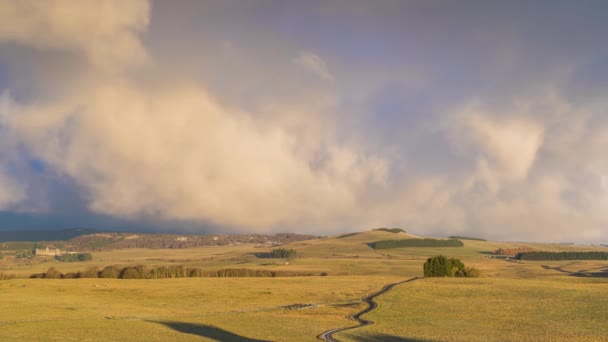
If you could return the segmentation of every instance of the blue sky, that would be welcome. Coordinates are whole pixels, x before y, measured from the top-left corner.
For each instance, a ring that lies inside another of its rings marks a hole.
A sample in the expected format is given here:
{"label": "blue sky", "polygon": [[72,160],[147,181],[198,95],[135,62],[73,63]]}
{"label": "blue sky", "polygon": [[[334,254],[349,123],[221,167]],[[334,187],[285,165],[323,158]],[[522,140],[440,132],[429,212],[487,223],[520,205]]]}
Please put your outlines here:
{"label": "blue sky", "polygon": [[65,1],[43,2],[2,0],[0,6],[0,229],[93,227],[98,229],[209,232],[268,232],[289,231],[324,235],[387,226],[403,227],[412,233],[431,236],[472,235],[501,240],[607,242],[608,208],[608,99],[608,49],[604,43],[608,30],[608,5],[603,1],[246,1]]}

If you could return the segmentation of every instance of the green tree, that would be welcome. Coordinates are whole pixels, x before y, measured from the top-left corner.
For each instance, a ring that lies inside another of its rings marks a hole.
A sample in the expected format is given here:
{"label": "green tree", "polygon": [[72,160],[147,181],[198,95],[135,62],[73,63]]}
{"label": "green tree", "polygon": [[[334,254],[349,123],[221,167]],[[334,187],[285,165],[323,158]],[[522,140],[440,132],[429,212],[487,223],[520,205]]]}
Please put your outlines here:
{"label": "green tree", "polygon": [[476,269],[471,267],[467,267],[458,259],[452,258],[448,258],[442,255],[432,257],[427,259],[423,266],[423,272],[425,277],[475,277],[479,276],[479,271]]}
{"label": "green tree", "polygon": [[287,258],[289,259],[294,258],[298,255],[295,249],[289,249],[279,248],[277,249],[273,249],[271,253],[270,254],[271,258]]}

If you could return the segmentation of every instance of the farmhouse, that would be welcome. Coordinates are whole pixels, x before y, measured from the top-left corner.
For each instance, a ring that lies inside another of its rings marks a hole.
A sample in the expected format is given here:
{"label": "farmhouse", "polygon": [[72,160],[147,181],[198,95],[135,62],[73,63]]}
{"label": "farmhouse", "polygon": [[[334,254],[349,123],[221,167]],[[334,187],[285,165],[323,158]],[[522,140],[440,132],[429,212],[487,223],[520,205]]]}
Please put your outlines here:
{"label": "farmhouse", "polygon": [[48,247],[45,248],[47,249],[40,249],[36,248],[34,251],[34,255],[39,256],[55,256],[60,255],[62,254],[60,250],[56,248],[52,249],[51,249]]}

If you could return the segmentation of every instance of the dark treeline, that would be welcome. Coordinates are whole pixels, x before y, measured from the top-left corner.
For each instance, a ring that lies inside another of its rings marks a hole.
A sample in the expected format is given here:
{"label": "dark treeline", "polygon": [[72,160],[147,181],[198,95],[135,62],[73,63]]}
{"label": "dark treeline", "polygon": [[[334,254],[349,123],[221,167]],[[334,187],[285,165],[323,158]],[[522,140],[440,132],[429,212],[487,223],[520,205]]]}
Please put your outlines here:
{"label": "dark treeline", "polygon": [[298,255],[295,249],[289,249],[279,248],[277,249],[273,249],[269,256],[272,258],[294,258]]}
{"label": "dark treeline", "polygon": [[379,228],[375,229],[372,230],[376,231],[381,231],[393,233],[406,233],[406,231],[400,228]]}
{"label": "dark treeline", "polygon": [[495,256],[496,255],[514,256],[518,255],[516,254],[523,253],[531,252],[535,251],[531,248],[525,247],[518,247],[516,248],[500,248],[494,251]]}
{"label": "dark treeline", "polygon": [[449,239],[451,240],[429,239],[405,239],[403,240],[385,240],[368,243],[369,246],[375,249],[385,249],[405,247],[462,247],[464,244],[459,240]]}
{"label": "dark treeline", "polygon": [[318,236],[294,234],[292,233],[279,233],[274,235],[256,234],[216,235],[204,235],[200,236],[194,235],[154,234],[116,233],[99,233],[79,236],[68,241],[69,245],[76,250],[83,251],[110,249],[141,248],[188,248],[208,246],[226,246],[244,243],[268,245],[275,245],[318,238]]}
{"label": "dark treeline", "polygon": [[112,265],[101,269],[94,267],[90,267],[83,271],[78,272],[62,273],[54,267],[49,268],[45,273],[32,274],[29,278],[62,279],[89,278],[137,279],[155,279],[178,278],[207,277],[275,277],[298,276],[312,276],[315,274],[309,273],[300,273],[281,271],[275,271],[248,269],[243,268],[237,269],[205,270],[198,268],[189,268],[181,266],[168,266],[148,267],[143,265],[122,267]]}
{"label": "dark treeline", "polygon": [[477,241],[487,241],[486,239],[480,238],[471,237],[461,236],[449,236],[450,239],[470,240]]}
{"label": "dark treeline", "polygon": [[570,251],[558,252],[538,251],[533,252],[523,252],[516,255],[516,260],[585,260],[608,260],[608,252],[596,251]]}
{"label": "dark treeline", "polygon": [[55,256],[54,258],[59,261],[64,262],[77,262],[88,261],[92,260],[92,255],[89,253],[65,253],[67,254],[63,254]]}

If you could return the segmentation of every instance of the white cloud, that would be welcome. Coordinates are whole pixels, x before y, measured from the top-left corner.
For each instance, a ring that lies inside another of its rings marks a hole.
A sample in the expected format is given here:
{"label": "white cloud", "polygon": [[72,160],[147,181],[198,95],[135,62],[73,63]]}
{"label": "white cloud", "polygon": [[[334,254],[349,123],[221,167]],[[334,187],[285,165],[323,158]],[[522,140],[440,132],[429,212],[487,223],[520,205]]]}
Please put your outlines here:
{"label": "white cloud", "polygon": [[[321,57],[307,50],[290,59],[297,46],[283,46],[278,54],[269,41],[253,52],[236,41],[218,48],[218,42],[203,44],[194,56],[192,50],[176,49],[160,57],[146,49],[141,38],[149,22],[149,5],[146,1],[60,2],[0,1],[0,44],[20,45],[17,54],[24,51],[63,69],[54,73],[32,67],[32,59],[7,58],[8,68],[32,73],[19,77],[20,85],[8,84],[0,102],[0,153],[20,147],[54,173],[78,184],[91,210],[119,217],[146,217],[210,222],[242,230],[294,229],[323,233],[335,227],[358,229],[387,225],[402,226],[414,233],[444,235],[462,233],[508,239],[577,239],[584,229],[586,239],[600,238],[608,223],[606,178],[608,174],[608,120],[604,119],[608,104],[596,100],[574,105],[559,91],[533,93],[530,86],[513,101],[496,104],[497,93],[484,100],[461,99],[461,105],[423,119],[413,113],[403,132],[407,139],[394,135],[385,138],[365,123],[375,124],[373,94],[401,80],[416,82],[398,90],[420,94],[434,83],[430,72],[423,77],[397,70],[419,70],[413,64],[388,71],[383,67],[358,69],[336,80]],[[5,169],[0,174],[0,209],[26,200],[28,184]],[[324,80],[342,82],[339,87],[295,75],[294,63]],[[249,57],[258,53],[278,59],[262,63]],[[440,131],[426,132],[431,120],[442,121]],[[0,165],[11,165],[5,152],[0,155]],[[371,75],[372,82],[356,83],[364,75]],[[342,95],[332,88],[347,89]],[[28,84],[37,90],[28,94]],[[339,108],[345,102],[352,107]],[[158,51],[164,46],[156,41]]]}
{"label": "white cloud", "polygon": [[313,73],[322,79],[328,81],[334,80],[334,76],[329,72],[326,62],[320,57],[316,54],[312,52],[308,51],[301,51],[292,61],[296,64],[301,66],[309,71]]}
{"label": "white cloud", "polygon": [[9,41],[45,49],[66,49],[81,53],[96,67],[109,71],[123,71],[125,67],[129,67],[145,63],[147,59],[145,50],[137,35],[145,30],[148,24],[149,12],[149,3],[145,0],[137,0],[123,1],[119,0],[91,1],[50,0],[46,1],[18,0],[1,0],[0,5],[0,40]]}
{"label": "white cloud", "polygon": [[[139,63],[147,54],[137,34],[147,24],[147,3],[139,2],[124,9],[109,2],[94,8],[67,1],[58,1],[47,11],[31,2],[33,17],[10,18],[13,24],[4,26],[0,36],[40,50],[55,49],[83,52],[82,57],[90,61],[87,70],[74,70],[75,75],[84,74],[75,87],[59,84],[57,95],[45,101],[17,101],[6,94],[2,116],[14,140],[57,172],[71,178],[84,189],[92,210],[113,216],[133,218],[152,215],[162,218],[184,220],[200,220],[243,229],[267,229],[300,225],[337,225],[359,205],[360,192],[370,185],[385,182],[386,162],[380,158],[361,153],[347,143],[336,143],[332,130],[314,128],[332,126],[321,122],[325,118],[317,112],[325,101],[324,94],[318,105],[292,109],[286,104],[270,104],[261,108],[269,108],[278,119],[270,120],[268,116],[223,105],[210,94],[203,83],[180,75],[170,75],[170,69]],[[90,11],[103,11],[97,23],[101,29],[91,29],[91,23],[79,17],[89,18]],[[21,4],[4,2],[12,14],[25,10]],[[322,60],[312,58],[318,70],[329,76]],[[154,83],[138,78],[142,74],[154,78]],[[141,74],[132,72],[134,65],[141,69]],[[43,35],[41,30],[52,30],[52,35]]]}
{"label": "white cloud", "polygon": [[10,209],[12,205],[18,204],[19,202],[23,201],[26,197],[25,189],[21,186],[19,184],[14,178],[7,176],[2,167],[0,165],[0,210]]}

